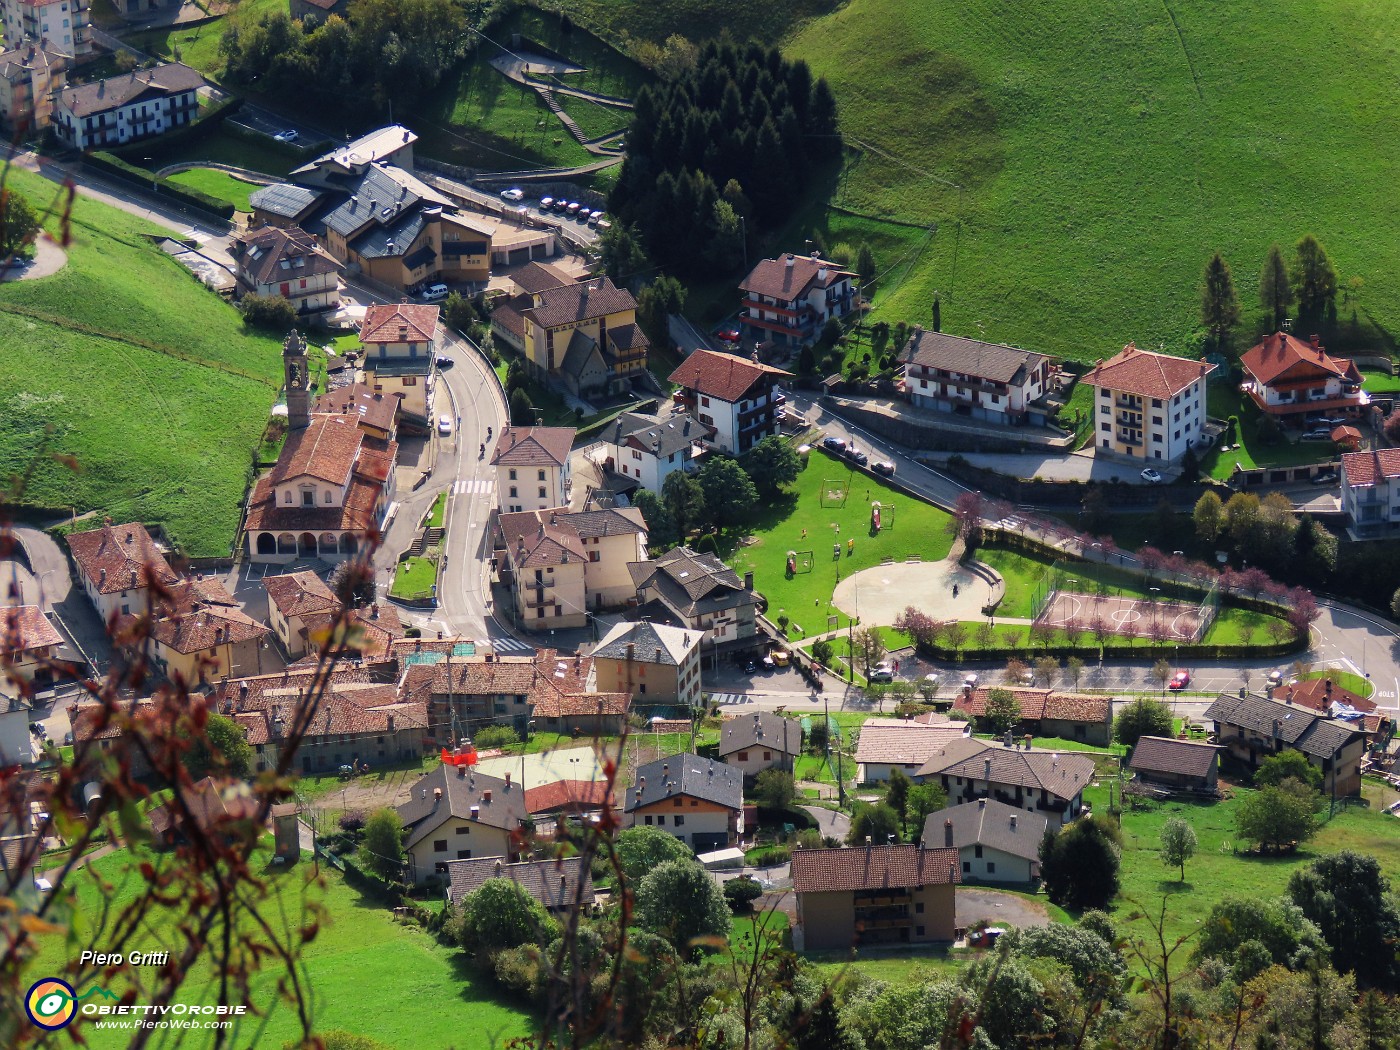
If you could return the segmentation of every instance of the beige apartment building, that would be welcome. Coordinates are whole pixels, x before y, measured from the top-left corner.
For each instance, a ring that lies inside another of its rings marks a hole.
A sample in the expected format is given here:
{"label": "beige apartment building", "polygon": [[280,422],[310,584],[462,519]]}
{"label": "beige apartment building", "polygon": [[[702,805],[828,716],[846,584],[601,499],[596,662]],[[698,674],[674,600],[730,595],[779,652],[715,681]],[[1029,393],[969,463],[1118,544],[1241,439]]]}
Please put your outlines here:
{"label": "beige apartment building", "polygon": [[700,651],[703,633],[649,622],[623,622],[616,625],[601,639],[592,654],[597,688],[601,691],[630,693],[636,702],[643,704],[674,704],[687,707],[697,707],[701,701]]}

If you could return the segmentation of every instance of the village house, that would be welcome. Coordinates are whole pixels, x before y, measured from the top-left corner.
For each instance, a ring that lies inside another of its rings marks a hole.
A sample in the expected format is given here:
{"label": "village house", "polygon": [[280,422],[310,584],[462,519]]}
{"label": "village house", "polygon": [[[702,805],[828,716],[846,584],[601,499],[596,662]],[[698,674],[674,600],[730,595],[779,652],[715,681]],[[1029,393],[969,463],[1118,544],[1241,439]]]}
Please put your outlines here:
{"label": "village house", "polygon": [[395,605],[375,601],[367,606],[358,607],[343,616],[340,609],[309,612],[303,618],[311,644],[310,651],[313,658],[326,654],[336,654],[339,658],[374,662],[389,661],[392,643],[405,637],[405,629]]}
{"label": "village house", "polygon": [[502,858],[479,857],[448,861],[446,865],[447,881],[445,891],[448,904],[457,905],[489,879],[509,879],[552,914],[593,903],[594,895],[591,871],[580,856],[570,857],[508,863]]}
{"label": "village house", "polygon": [[498,520],[500,542],[496,560],[503,581],[511,587],[517,623],[530,630],[585,626],[589,612],[624,605],[635,592],[628,566],[646,556],[646,524],[637,508],[595,508],[591,506],[579,512],[561,508],[502,514]]}
{"label": "village house", "polygon": [[303,225],[324,236],[324,247],[339,261],[379,283],[406,291],[437,282],[484,282],[490,277],[491,230],[459,211],[454,201],[414,176],[413,146],[418,136],[399,125],[379,128],[292,171],[289,182],[266,187],[249,196],[256,225]]}
{"label": "village house", "polygon": [[113,526],[108,518],[101,528],[68,534],[66,539],[77,570],[78,580],[104,623],[116,616],[138,615],[147,611],[150,600],[149,587],[168,588],[179,579],[143,524],[137,522]]}
{"label": "village house", "polygon": [[173,798],[152,809],[147,818],[155,843],[159,847],[168,847],[189,839],[192,834],[227,842],[253,839],[263,831],[262,822],[258,820],[261,804],[244,782],[233,780],[218,782],[210,775],[187,788],[177,785],[179,803]]}
{"label": "village house", "polygon": [[91,83],[64,87],[56,97],[52,124],[58,139],[65,145],[76,150],[103,149],[154,136],[189,124],[195,119],[198,109],[197,91],[206,83],[197,71],[180,63],[164,63],[148,69],[140,69]]}
{"label": "village house", "polygon": [[496,476],[497,505],[503,513],[518,513],[568,506],[572,487],[570,452],[576,432],[573,428],[506,426],[498,435],[490,460]]}
{"label": "village house", "polygon": [[702,702],[700,656],[703,632],[647,622],[624,622],[616,623],[600,640],[591,655],[597,686],[601,690],[628,693],[640,704],[672,704],[691,709],[699,708]]}
{"label": "village house", "polygon": [[305,617],[315,613],[335,612],[341,608],[341,603],[317,574],[308,570],[303,570],[294,573],[263,577],[263,586],[268,595],[269,607],[269,621],[285,652],[293,660],[308,653],[308,633]]}
{"label": "village house", "polygon": [[1046,407],[1033,407],[1049,389],[1051,369],[1049,356],[1015,348],[922,329],[915,325],[900,359],[904,366],[905,388],[915,406],[963,415],[973,419],[1005,424],[1046,423],[1048,416]]}
{"label": "village house", "polygon": [[797,910],[792,943],[796,951],[827,949],[843,951],[871,945],[953,942],[956,928],[955,895],[960,879],[958,851],[954,849],[921,849],[915,845],[867,844],[863,847],[813,850],[800,848],[792,852],[791,874]]}
{"label": "village house", "polygon": [[966,723],[952,722],[943,716],[931,716],[927,722],[889,719],[869,719],[860,728],[854,757],[857,764],[857,780],[861,783],[883,783],[889,780],[892,770],[898,768],[911,777],[931,758],[941,753],[949,742],[964,738]]}
{"label": "village house", "polygon": [[1134,747],[1128,767],[1142,784],[1148,788],[1171,791],[1182,790],[1214,794],[1217,790],[1219,748],[1215,745],[1194,741],[1152,736],[1142,736]]}
{"label": "village house", "polygon": [[235,273],[239,295],[279,296],[291,302],[300,317],[335,308],[339,302],[339,281],[340,263],[319,245],[313,236],[295,225],[285,229],[269,226],[236,234],[230,241],[230,253],[235,261]]}
{"label": "village house", "polygon": [[1400,448],[1348,453],[1341,456],[1341,503],[1348,522],[1348,531],[1354,539],[1367,539],[1392,534],[1400,527]]}
{"label": "village house", "polygon": [[761,260],[739,284],[741,294],[739,319],[749,338],[794,348],[817,340],[827,319],[844,317],[857,304],[853,281],[857,275],[819,257],[814,252],[810,257],[787,254],[780,258]]}
{"label": "village house", "polygon": [[528,818],[521,785],[474,772],[470,767],[441,765],[416,781],[409,801],[396,809],[405,829],[404,849],[407,855],[407,879],[411,885],[422,886],[431,875],[447,876],[449,861],[487,857],[516,862],[524,845],[523,825]]}
{"label": "village house", "polygon": [[1309,418],[1356,417],[1369,405],[1369,397],[1362,389],[1363,377],[1353,360],[1329,356],[1314,333],[1307,342],[1281,331],[1267,337],[1242,355],[1240,363],[1244,373],[1243,390],[1261,411],[1281,422],[1303,422]]}
{"label": "village house", "polygon": [[1367,715],[1377,711],[1377,706],[1371,699],[1363,697],[1334,683],[1329,676],[1289,680],[1271,688],[1269,695],[1274,700],[1306,708],[1330,718],[1354,721],[1357,714]]}
{"label": "village house", "polygon": [[1112,697],[1061,693],[1051,689],[1003,686],[999,687],[964,687],[955,699],[954,709],[964,712],[976,721],[979,732],[991,732],[991,727],[985,716],[987,701],[993,688],[1002,689],[1011,693],[1021,709],[1015,732],[1044,737],[1059,737],[1106,747],[1112,743]]}
{"label": "village house", "polygon": [[1241,690],[1242,695],[1220,693],[1203,716],[1215,723],[1217,742],[1227,750],[1228,756],[1251,772],[1266,758],[1290,749],[1299,751],[1323,774],[1322,793],[1334,798],[1359,794],[1361,787],[1360,763],[1366,749],[1366,734],[1362,727],[1332,719],[1303,707]]}
{"label": "village house", "polygon": [[1147,461],[1144,465],[1173,462],[1204,441],[1207,415],[1206,380],[1216,365],[1139,349],[1132,342],[1108,361],[1100,361],[1080,379],[1095,389],[1094,410],[1094,447],[1099,451]]}
{"label": "village house", "polygon": [[402,417],[421,427],[427,426],[432,409],[432,399],[435,376],[435,345],[440,309],[435,305],[377,304],[368,306],[358,334],[365,351],[362,366],[365,385],[387,397],[399,395],[398,409]]}
{"label": "village house", "polygon": [[397,441],[397,413],[401,395],[379,392],[362,382],[354,382],[321,393],[312,404],[311,411],[313,415],[335,415],[350,416],[357,420],[360,430],[368,437],[387,442]]}
{"label": "village house", "polygon": [[624,393],[633,378],[645,371],[649,341],[636,322],[636,300],[626,288],[618,288],[604,275],[547,288],[542,280],[530,294],[532,304],[519,310],[524,359],[531,374],[538,380],[556,382],[575,397]]}
{"label": "village house", "polygon": [[620,478],[620,490],[629,492],[642,488],[659,495],[666,478],[676,471],[692,471],[697,446],[713,438],[716,430],[682,414],[662,416],[623,412],[615,422],[603,430],[598,439],[603,443],[603,469]]}
{"label": "village house", "polygon": [[[28,724],[33,709],[19,696],[10,695],[13,691],[6,680],[0,679],[0,767],[21,766],[27,765],[34,761],[34,739]],[[0,829],[5,825],[0,817]]]}
{"label": "village house", "polygon": [[747,783],[752,783],[763,770],[773,768],[790,774],[794,772],[796,759],[802,752],[802,727],[798,721],[771,712],[757,712],[728,718],[723,722],[717,754],[722,761],[740,771]]}
{"label": "village house", "polygon": [[290,0],[289,8],[290,18],[294,21],[313,22],[318,25],[323,25],[328,17],[333,14],[346,19],[350,0]]}
{"label": "village house", "polygon": [[42,132],[52,124],[54,97],[66,85],[67,57],[29,40],[18,43],[0,54],[0,119],[11,134],[19,133],[26,136]]}
{"label": "village house", "polygon": [[730,354],[696,349],[669,375],[669,381],[681,387],[672,397],[680,408],[703,425],[715,429],[709,443],[719,450],[737,456],[750,449],[765,437],[778,432],[777,409],[786,399],[778,389],[779,381],[792,376],[789,372]]}
{"label": "village house", "polygon": [[606,780],[578,780],[564,779],[526,788],[525,799],[527,811],[536,822],[537,833],[546,834],[548,829],[542,826],[548,822],[569,819],[584,821],[596,820],[599,814],[614,806],[614,801],[611,784]]}
{"label": "village house", "polygon": [[[0,651],[4,652],[10,662],[3,673],[4,678],[21,680],[41,688],[50,683],[53,676],[52,664],[64,642],[63,637],[49,621],[39,606],[22,605],[6,607],[0,610]],[[0,685],[0,692],[6,691]]]}
{"label": "village house", "polygon": [[939,783],[951,804],[974,801],[979,798],[993,798],[1019,810],[1044,816],[1055,831],[1079,815],[1083,807],[1082,792],[1094,779],[1096,768],[1092,759],[1080,754],[1059,752],[1045,749],[995,746],[977,739],[963,738],[952,741],[922,765],[914,779]]}
{"label": "village house", "polygon": [[1027,883],[1039,877],[1039,849],[1048,826],[1048,819],[1043,815],[1013,807],[994,799],[981,798],[944,809],[928,815],[923,826],[921,843],[924,849],[945,848],[959,851],[962,879],[996,883]]}
{"label": "village house", "polygon": [[311,415],[305,341],[294,330],[286,339],[283,352],[289,432],[273,470],[257,479],[250,493],[245,522],[248,553],[252,562],[283,564],[310,557],[336,562],[358,553],[369,531],[379,527],[394,496],[394,468],[398,444],[367,436],[355,415]]}
{"label": "village house", "polygon": [[[121,704],[112,709],[101,703],[90,703],[68,708],[75,753],[89,753],[94,755],[119,749],[124,761],[129,762],[130,776],[139,780],[150,776],[152,769],[145,748],[122,746],[123,731],[113,719],[113,713],[130,714],[132,722],[157,734],[168,733],[168,728],[156,721],[158,710],[156,705],[151,699],[139,699],[133,704]],[[0,752],[4,751],[4,697],[0,694]]]}
{"label": "village house", "polygon": [[742,580],[735,571],[711,554],[699,554],[687,547],[676,547],[653,560],[638,561],[629,566],[639,605],[632,615],[655,622],[669,622],[674,626],[706,633],[708,651],[715,654],[752,646],[757,638],[756,614],[759,599],[753,588],[752,574],[747,572]]}
{"label": "village house", "polygon": [[623,732],[631,702],[631,694],[621,691],[603,691],[598,688],[591,658],[578,655],[568,658],[556,655],[553,650],[540,650],[536,657],[537,676],[530,696],[531,720],[538,730],[571,734],[574,738],[616,736]]}
{"label": "village house", "polygon": [[[194,577],[173,584],[170,595],[154,601],[149,631],[151,661],[157,671],[173,681],[178,678],[191,685],[215,679],[221,676],[262,673],[272,630],[244,613],[237,601],[218,579]],[[127,641],[126,624],[119,624],[117,643]],[[141,646],[140,632],[130,643]]]}
{"label": "village house", "polygon": [[283,748],[295,728],[305,721],[305,731],[296,751],[296,768],[303,774],[334,772],[347,765],[364,765],[371,768],[421,758],[429,734],[425,704],[401,697],[396,685],[364,669],[345,664],[320,673],[316,668],[299,669],[289,668],[280,673],[236,678],[219,682],[210,696],[211,710],[232,718],[243,729],[254,754],[254,771],[276,769]]}
{"label": "village house", "polygon": [[5,46],[10,49],[18,49],[38,41],[43,48],[69,58],[84,57],[92,52],[89,0],[0,0],[0,12],[3,16],[3,37]]}
{"label": "village house", "polygon": [[491,319],[492,336],[494,344],[508,346],[521,355],[525,354],[525,328],[523,312],[535,305],[537,294],[575,283],[576,278],[558,267],[546,263],[530,262],[508,275],[514,289],[513,294],[496,300],[492,308]]}
{"label": "village house", "polygon": [[743,779],[740,771],[721,762],[682,752],[636,768],[634,783],[626,792],[624,809],[629,826],[654,826],[666,831],[688,845],[698,854],[734,846],[745,829],[743,807]]}

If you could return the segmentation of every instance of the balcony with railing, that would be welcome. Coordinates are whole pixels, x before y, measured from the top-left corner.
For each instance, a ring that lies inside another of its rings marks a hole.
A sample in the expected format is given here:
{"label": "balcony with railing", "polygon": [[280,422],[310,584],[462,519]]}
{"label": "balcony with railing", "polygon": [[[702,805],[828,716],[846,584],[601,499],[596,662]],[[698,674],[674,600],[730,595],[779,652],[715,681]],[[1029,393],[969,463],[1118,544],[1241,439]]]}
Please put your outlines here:
{"label": "balcony with railing", "polygon": [[1121,444],[1133,446],[1142,445],[1143,441],[1142,435],[1140,431],[1132,430],[1125,430],[1120,428],[1117,432],[1117,439]]}
{"label": "balcony with railing", "polygon": [[1136,395],[1131,395],[1119,394],[1115,399],[1115,405],[1120,408],[1125,408],[1141,410],[1143,407],[1143,397]]}

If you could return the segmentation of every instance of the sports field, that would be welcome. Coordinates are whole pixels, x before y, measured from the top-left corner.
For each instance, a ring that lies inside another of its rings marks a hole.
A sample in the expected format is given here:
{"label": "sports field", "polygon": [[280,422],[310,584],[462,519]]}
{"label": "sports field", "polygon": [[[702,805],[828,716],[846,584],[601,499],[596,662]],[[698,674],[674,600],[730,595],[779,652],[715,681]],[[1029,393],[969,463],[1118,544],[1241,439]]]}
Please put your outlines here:
{"label": "sports field", "polygon": [[1090,631],[1095,624],[1102,623],[1111,634],[1133,637],[1150,635],[1153,624],[1160,624],[1170,639],[1196,641],[1201,631],[1203,617],[1200,606],[1170,601],[1154,602],[1138,599],[1057,591],[1036,621],[1057,628],[1074,627]]}

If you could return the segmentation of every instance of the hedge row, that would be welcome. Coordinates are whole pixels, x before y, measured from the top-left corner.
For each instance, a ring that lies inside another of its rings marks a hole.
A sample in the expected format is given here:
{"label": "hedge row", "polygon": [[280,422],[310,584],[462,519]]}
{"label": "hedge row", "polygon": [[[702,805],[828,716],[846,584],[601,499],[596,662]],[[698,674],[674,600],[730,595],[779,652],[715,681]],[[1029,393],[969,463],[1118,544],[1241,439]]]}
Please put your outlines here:
{"label": "hedge row", "polygon": [[187,187],[158,178],[150,171],[130,164],[113,154],[102,151],[95,151],[84,156],[84,163],[139,185],[151,185],[156,193],[215,215],[225,220],[230,220],[235,212],[234,204],[211,196],[191,187]]}
{"label": "hedge row", "polygon": [[[1305,648],[1305,644],[1294,638],[1280,643],[1243,645],[1229,644],[1166,644],[1159,646],[1144,645],[1130,646],[1106,642],[1102,647],[1104,658],[1139,658],[1156,655],[1176,660],[1222,660],[1272,658],[1287,656]],[[953,649],[942,645],[916,646],[918,653],[926,658],[946,662],[995,662],[1015,656],[1030,660],[1044,655],[1059,658],[1075,656],[1085,659],[1097,656],[1099,647],[1096,642],[1076,647],[1066,642],[1056,642],[1049,645],[1014,649],[1003,647]]]}

